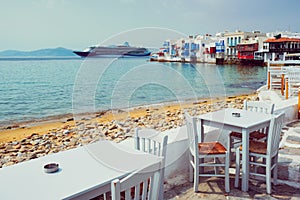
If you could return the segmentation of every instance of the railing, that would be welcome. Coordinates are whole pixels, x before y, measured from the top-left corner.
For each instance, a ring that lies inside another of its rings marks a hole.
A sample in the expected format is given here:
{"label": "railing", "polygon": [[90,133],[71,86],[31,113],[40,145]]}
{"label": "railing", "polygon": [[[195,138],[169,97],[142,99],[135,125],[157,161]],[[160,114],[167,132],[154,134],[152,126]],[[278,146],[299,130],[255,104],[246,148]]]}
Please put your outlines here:
{"label": "railing", "polygon": [[296,53],[300,52],[300,48],[281,48],[270,46],[269,49],[270,52],[283,52]]}
{"label": "railing", "polygon": [[232,41],[234,42],[230,42],[229,41],[228,46],[236,46],[237,44],[237,42],[236,42]]}
{"label": "railing", "polygon": [[284,60],[282,61],[269,61],[270,65],[278,65],[276,66],[281,65],[281,66],[288,65],[293,65],[297,64],[295,65],[300,65],[300,60]]}

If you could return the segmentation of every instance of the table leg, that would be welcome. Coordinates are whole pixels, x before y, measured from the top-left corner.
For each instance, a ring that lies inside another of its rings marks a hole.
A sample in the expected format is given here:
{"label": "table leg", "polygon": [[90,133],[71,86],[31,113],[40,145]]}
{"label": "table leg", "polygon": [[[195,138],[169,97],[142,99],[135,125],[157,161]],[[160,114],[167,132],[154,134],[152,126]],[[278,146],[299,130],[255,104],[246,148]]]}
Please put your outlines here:
{"label": "table leg", "polygon": [[204,125],[203,120],[204,119],[200,119],[199,123],[200,129],[199,141],[197,142],[204,142],[204,128],[203,123]]}
{"label": "table leg", "polygon": [[249,138],[249,134],[246,129],[243,129],[242,132],[242,147],[243,145],[242,152],[242,191],[246,192],[247,190],[248,192],[248,188],[249,172]]}

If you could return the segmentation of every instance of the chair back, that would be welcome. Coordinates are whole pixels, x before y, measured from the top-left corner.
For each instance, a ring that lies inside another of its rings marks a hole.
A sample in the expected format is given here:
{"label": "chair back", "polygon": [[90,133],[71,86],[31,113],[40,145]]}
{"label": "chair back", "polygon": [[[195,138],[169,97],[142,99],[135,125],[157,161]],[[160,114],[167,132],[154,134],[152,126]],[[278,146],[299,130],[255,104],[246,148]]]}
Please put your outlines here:
{"label": "chair back", "polygon": [[141,129],[137,128],[136,127],[134,140],[136,149],[145,152],[155,155],[160,156],[165,158],[166,156],[166,150],[168,138],[167,134],[163,136],[161,133],[153,129],[149,129],[147,128]]}
{"label": "chair back", "polygon": [[121,180],[117,179],[116,179],[111,182],[111,192],[112,200],[120,200],[121,198],[121,192],[125,192],[125,200],[137,199],[146,200],[155,200],[159,199],[158,194],[159,196],[159,181],[160,163],[158,162],[144,168],[136,171]]}
{"label": "chair back", "polygon": [[197,156],[198,154],[198,142],[197,125],[197,119],[194,117],[190,116],[188,112],[186,111],[184,114],[187,130],[188,135],[189,147],[190,151],[192,155]]}
{"label": "chair back", "polygon": [[288,68],[287,71],[288,81],[291,83],[299,83],[300,81],[300,68],[296,67],[292,67],[292,66]]}
{"label": "chair back", "polygon": [[273,87],[279,87],[283,93],[284,86],[284,84],[283,80],[286,73],[286,66],[272,66],[271,67],[270,62],[268,62],[267,77],[267,83],[268,89],[273,89]]}
{"label": "chair back", "polygon": [[268,136],[267,145],[267,155],[269,155],[272,157],[278,154],[279,149],[279,145],[281,136],[281,131],[285,121],[285,113],[281,113],[281,114],[275,116],[271,119]]}
{"label": "chair back", "polygon": [[288,94],[286,94],[288,97],[294,95],[294,93],[297,93],[298,95],[298,91],[300,80],[300,68],[296,67],[290,66],[287,71],[288,90]]}
{"label": "chair back", "polygon": [[166,135],[163,136],[161,133],[153,129],[145,128],[141,129],[137,128],[136,127],[134,140],[136,149],[145,152],[158,156],[163,157],[162,161],[161,162],[161,169],[160,173],[161,175],[160,182],[160,186],[159,199],[163,199],[164,187],[163,189],[164,181],[164,173],[166,158],[167,144],[168,140],[168,136]]}
{"label": "chair back", "polygon": [[259,112],[269,114],[273,114],[274,112],[274,104],[270,104],[262,101],[244,101],[244,110],[249,110],[255,112]]}

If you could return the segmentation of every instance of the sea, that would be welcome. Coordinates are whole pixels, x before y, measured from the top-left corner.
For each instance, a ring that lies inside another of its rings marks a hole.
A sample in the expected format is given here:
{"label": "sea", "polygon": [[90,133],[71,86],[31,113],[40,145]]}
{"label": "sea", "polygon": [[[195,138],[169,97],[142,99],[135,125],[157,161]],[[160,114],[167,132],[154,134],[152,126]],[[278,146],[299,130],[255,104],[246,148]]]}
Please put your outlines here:
{"label": "sea", "polygon": [[266,67],[256,66],[228,65],[220,65],[199,63],[153,62],[149,61],[149,57],[137,57],[133,58],[89,58],[85,59],[69,58],[65,59],[57,58],[13,59],[0,59],[0,125],[46,118],[61,115],[104,111],[114,109],[122,109],[155,104],[166,104],[172,102],[181,102],[206,98],[223,97],[253,93],[259,88],[266,84],[267,71]]}

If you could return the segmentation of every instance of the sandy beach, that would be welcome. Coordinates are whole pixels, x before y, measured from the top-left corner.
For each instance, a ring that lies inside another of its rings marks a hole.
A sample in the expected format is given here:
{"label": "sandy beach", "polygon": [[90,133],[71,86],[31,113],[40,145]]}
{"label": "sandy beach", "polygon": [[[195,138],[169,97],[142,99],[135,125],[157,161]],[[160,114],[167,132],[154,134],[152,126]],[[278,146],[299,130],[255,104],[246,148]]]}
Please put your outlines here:
{"label": "sandy beach", "polygon": [[258,94],[245,94],[247,95],[233,96],[224,98],[204,99],[200,99],[196,101],[187,101],[183,103],[165,103],[157,105],[142,106],[125,110],[114,110],[103,112],[75,116],[69,115],[53,118],[35,121],[18,123],[7,126],[1,127],[0,134],[0,148],[1,158],[0,167],[11,165],[20,162],[53,153],[72,148],[102,139],[112,140],[118,142],[132,136],[136,127],[144,127],[153,128],[160,131],[175,128],[183,124],[183,118],[182,114],[184,110],[188,110],[193,115],[198,115],[226,107],[236,107],[241,108],[245,99],[255,100]]}

